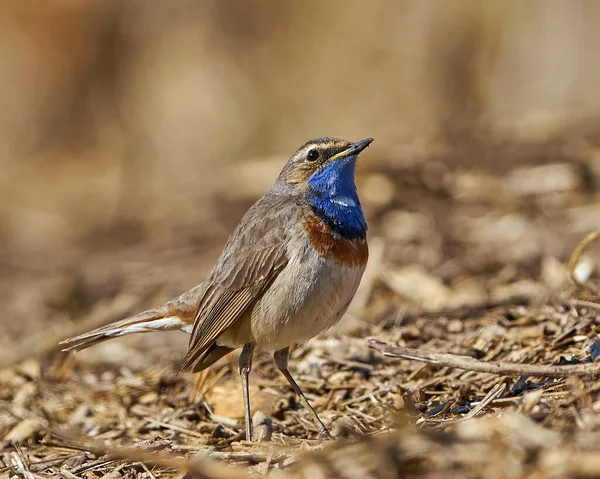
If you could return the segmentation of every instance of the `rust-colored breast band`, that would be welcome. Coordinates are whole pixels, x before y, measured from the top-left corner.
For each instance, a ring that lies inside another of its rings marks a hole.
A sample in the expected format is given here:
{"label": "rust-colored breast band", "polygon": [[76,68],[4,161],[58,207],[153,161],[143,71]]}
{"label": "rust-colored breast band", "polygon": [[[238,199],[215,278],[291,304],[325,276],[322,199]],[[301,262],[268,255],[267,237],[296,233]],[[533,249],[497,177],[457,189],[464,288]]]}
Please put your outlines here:
{"label": "rust-colored breast band", "polygon": [[322,257],[331,258],[343,265],[352,267],[365,266],[368,259],[368,247],[365,239],[357,238],[352,240],[348,240],[340,237],[338,238],[334,237],[329,226],[320,221],[316,216],[304,216],[302,220],[303,228],[309,239],[310,244]]}

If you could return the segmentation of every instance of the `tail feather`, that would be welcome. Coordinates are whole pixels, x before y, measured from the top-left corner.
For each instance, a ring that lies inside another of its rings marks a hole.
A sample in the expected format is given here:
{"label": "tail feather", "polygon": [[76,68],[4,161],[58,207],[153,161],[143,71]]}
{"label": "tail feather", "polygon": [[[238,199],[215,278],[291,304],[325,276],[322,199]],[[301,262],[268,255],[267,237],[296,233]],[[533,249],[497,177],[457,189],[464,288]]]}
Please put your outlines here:
{"label": "tail feather", "polygon": [[65,345],[64,351],[76,351],[84,349],[109,339],[130,334],[158,331],[181,330],[187,333],[191,333],[194,318],[199,300],[205,289],[205,285],[201,284],[169,302],[125,319],[107,325],[62,341],[58,344]]}
{"label": "tail feather", "polygon": [[60,342],[61,345],[65,345],[64,351],[75,351],[83,349],[112,338],[122,336],[129,334],[165,330],[182,329],[185,325],[178,317],[165,317],[168,313],[168,309],[165,304],[156,308],[148,310],[131,317],[113,323],[65,340]]}
{"label": "tail feather", "polygon": [[[207,368],[226,355],[234,351],[234,349],[226,346],[214,344],[208,348],[195,363],[191,371],[195,373],[202,371]],[[183,368],[180,372],[183,372]]]}

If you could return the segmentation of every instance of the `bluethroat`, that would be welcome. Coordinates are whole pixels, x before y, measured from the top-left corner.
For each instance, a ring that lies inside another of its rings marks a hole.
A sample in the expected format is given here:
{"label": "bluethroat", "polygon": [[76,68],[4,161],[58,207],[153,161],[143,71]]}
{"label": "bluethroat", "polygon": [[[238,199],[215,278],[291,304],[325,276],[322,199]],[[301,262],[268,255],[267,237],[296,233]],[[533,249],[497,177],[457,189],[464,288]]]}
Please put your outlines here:
{"label": "bluethroat", "polygon": [[240,348],[239,367],[242,383],[247,441],[252,438],[248,377],[251,370],[253,353],[257,349],[274,351],[274,362],[315,419],[321,438],[329,438],[329,433],[288,370],[289,346],[309,340],[336,323],[347,309],[357,289],[368,259],[367,226],[355,186],[354,175],[357,157],[373,140],[369,138],[355,143],[333,138],[320,138],[309,141],[294,153],[271,188],[246,213],[229,239],[213,270],[206,281],[169,302],[131,317],[64,341],[67,350],[80,350],[108,339],[134,333],[170,330],[181,330],[191,334],[188,351],[181,370],[201,371],[234,350]]}

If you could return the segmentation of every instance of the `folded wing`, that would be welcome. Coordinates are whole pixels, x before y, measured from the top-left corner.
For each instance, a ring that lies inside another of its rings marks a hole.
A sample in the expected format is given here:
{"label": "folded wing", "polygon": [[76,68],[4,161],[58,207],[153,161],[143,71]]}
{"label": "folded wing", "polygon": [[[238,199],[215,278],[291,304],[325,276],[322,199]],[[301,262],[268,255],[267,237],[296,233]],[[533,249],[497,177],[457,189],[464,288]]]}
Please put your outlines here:
{"label": "folded wing", "polygon": [[189,368],[214,346],[219,336],[230,327],[261,297],[263,293],[287,264],[286,236],[289,232],[289,227],[299,220],[299,207],[295,203],[278,196],[271,196],[267,194],[248,211],[230,238],[213,271],[207,281],[208,285],[204,296],[200,302],[190,340],[188,352],[182,366],[182,370]]}

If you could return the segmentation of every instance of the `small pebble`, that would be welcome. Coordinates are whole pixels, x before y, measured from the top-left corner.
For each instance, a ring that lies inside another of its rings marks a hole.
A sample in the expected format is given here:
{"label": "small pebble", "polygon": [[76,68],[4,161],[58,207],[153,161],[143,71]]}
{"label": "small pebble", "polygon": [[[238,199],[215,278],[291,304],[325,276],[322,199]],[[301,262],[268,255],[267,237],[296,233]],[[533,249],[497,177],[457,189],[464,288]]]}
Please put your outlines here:
{"label": "small pebble", "polygon": [[457,319],[452,319],[454,320],[450,320],[447,326],[447,331],[451,333],[459,333],[463,331],[463,323],[461,320]]}
{"label": "small pebble", "polygon": [[261,411],[257,411],[254,415],[252,420],[253,426],[253,441],[258,442],[267,442],[271,440],[273,430],[273,426],[272,421],[265,413]]}

